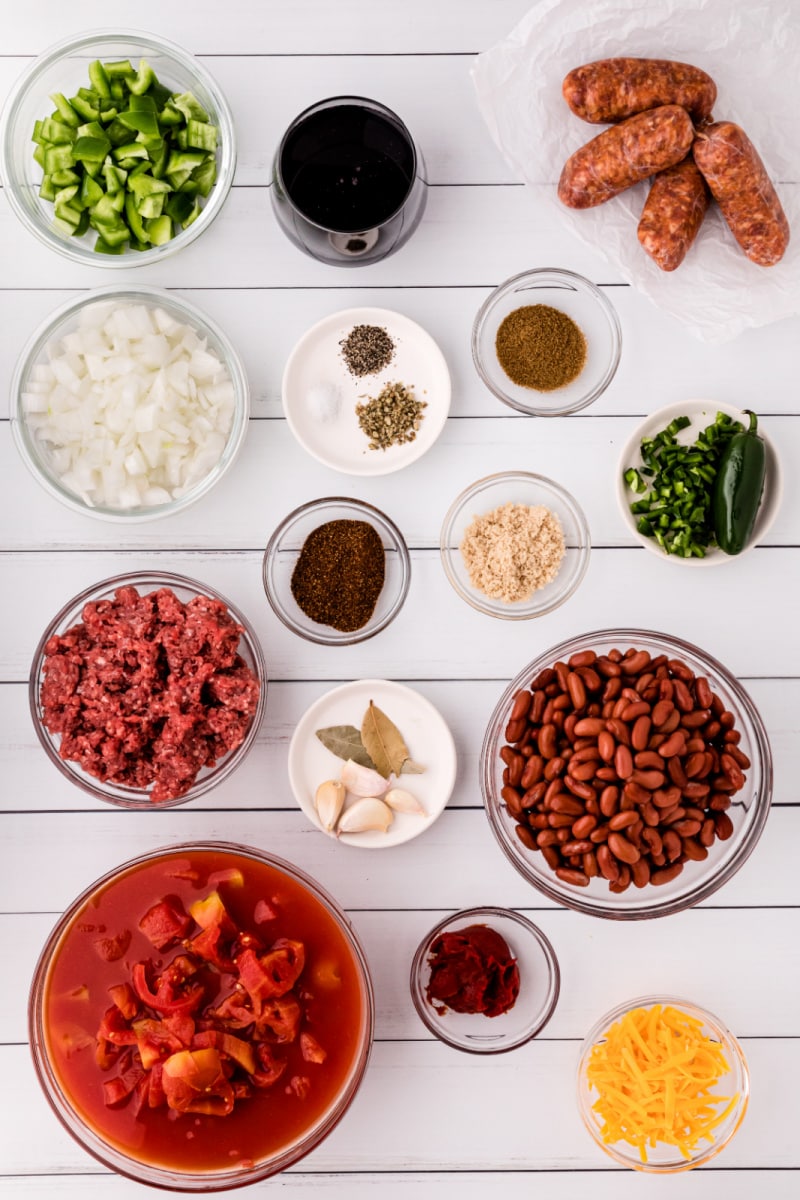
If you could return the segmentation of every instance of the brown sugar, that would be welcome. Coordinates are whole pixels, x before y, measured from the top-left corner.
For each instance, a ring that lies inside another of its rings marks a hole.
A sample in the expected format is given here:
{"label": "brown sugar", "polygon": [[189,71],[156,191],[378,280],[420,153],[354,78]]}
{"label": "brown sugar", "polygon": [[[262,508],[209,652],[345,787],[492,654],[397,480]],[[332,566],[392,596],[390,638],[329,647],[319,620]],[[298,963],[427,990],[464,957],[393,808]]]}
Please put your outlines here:
{"label": "brown sugar", "polygon": [[564,535],[558,516],[544,506],[528,506],[509,502],[473,520],[466,530],[460,548],[473,587],[493,599],[511,603],[529,598],[533,593],[555,579],[565,553]]}

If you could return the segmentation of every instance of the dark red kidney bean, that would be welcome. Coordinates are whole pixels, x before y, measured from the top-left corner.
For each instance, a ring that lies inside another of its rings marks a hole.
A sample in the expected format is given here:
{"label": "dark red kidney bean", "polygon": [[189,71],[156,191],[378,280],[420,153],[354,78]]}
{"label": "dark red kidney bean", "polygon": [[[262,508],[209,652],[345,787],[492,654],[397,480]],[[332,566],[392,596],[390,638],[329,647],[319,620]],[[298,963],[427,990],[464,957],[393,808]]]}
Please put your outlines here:
{"label": "dark red kidney bean", "polygon": [[547,783],[542,802],[544,808],[548,810],[552,808],[552,803],[555,797],[564,790],[563,778],[558,777]]}
{"label": "dark red kidney bean", "polygon": [[508,805],[510,801],[519,805],[521,804],[521,793],[517,788],[508,785],[501,788],[501,798],[506,805]]}
{"label": "dark red kidney bean", "polygon": [[650,883],[654,886],[659,886],[664,885],[674,880],[683,870],[683,863],[673,863],[671,866],[662,868],[651,874],[650,879]]}
{"label": "dark red kidney bean", "polygon": [[642,839],[648,847],[650,851],[651,857],[656,856],[661,854],[662,846],[662,839],[656,828],[647,826],[642,832]]}
{"label": "dark red kidney bean", "polygon": [[545,781],[551,782],[563,773],[566,764],[564,758],[559,755],[554,758],[547,760],[543,773]]}
{"label": "dark red kidney bean", "polygon": [[719,792],[714,792],[711,796],[708,802],[708,808],[713,811],[718,812],[723,812],[730,808],[731,804],[731,800],[729,796]]}
{"label": "dark red kidney bean", "polygon": [[572,827],[572,833],[576,839],[585,839],[597,825],[598,821],[596,816],[589,814],[584,815],[584,816],[577,818]]}
{"label": "dark red kidney bean", "polygon": [[598,717],[586,717],[581,719],[576,723],[575,730],[576,736],[583,737],[597,738],[604,728],[604,721]]}
{"label": "dark red kidney bean", "polygon": [[745,777],[739,765],[731,755],[727,753],[722,753],[720,760],[720,766],[723,772],[736,791],[740,790],[745,785]]}
{"label": "dark red kidney bean", "polygon": [[560,850],[554,846],[550,846],[542,848],[542,854],[549,867],[553,870],[557,869],[561,863],[561,859]]}
{"label": "dark red kidney bean", "polygon": [[631,865],[631,876],[634,887],[643,888],[649,883],[651,874],[650,866],[646,859],[641,858]]}
{"label": "dark red kidney bean", "polygon": [[642,770],[634,768],[630,777],[632,781],[638,784],[649,791],[654,791],[662,787],[666,780],[663,770]]}
{"label": "dark red kidney bean", "polygon": [[597,661],[597,655],[595,651],[590,649],[573,653],[568,660],[568,665],[570,669],[574,670],[580,667],[591,667]]}
{"label": "dark red kidney bean", "polygon": [[515,833],[522,844],[529,850],[537,850],[537,845],[534,834],[528,826],[523,824],[517,824],[515,827]]}
{"label": "dark red kidney bean", "polygon": [[537,726],[540,724],[547,701],[547,698],[544,690],[537,690],[533,695],[533,700],[529,716],[532,723]]}
{"label": "dark red kidney bean", "polygon": [[751,766],[751,760],[737,745],[731,744],[726,744],[726,754],[734,760],[742,770],[748,770]]}
{"label": "dark red kidney bean", "polygon": [[[551,828],[562,829],[569,831],[575,814],[560,813],[556,812],[550,812],[547,814],[548,824]],[[570,836],[568,831],[566,836]]]}
{"label": "dark red kidney bean", "polygon": [[585,853],[582,857],[582,864],[584,872],[590,879],[596,877],[599,872],[596,856],[593,849]]}
{"label": "dark red kidney bean", "polygon": [[637,769],[650,769],[663,770],[664,762],[660,755],[654,750],[644,750],[634,754],[634,764]]}
{"label": "dark red kidney bean", "polygon": [[535,813],[529,812],[527,816],[527,820],[530,827],[533,829],[539,830],[549,828],[548,814],[539,812],[540,813]]}
{"label": "dark red kidney bean", "polygon": [[683,789],[683,796],[689,800],[703,800],[710,792],[710,788],[709,784],[696,780],[687,782]]}
{"label": "dark red kidney bean", "polygon": [[672,680],[666,677],[661,677],[659,684],[659,695],[661,700],[672,702],[673,694],[673,685]]}
{"label": "dark red kidney bean", "polygon": [[[638,694],[643,696],[656,678],[653,669],[639,676],[635,685],[635,689]],[[652,661],[650,665],[652,669]]]}
{"label": "dark red kidney bean", "polygon": [[583,887],[588,886],[589,882],[589,878],[583,871],[572,868],[559,867],[555,869],[556,876],[563,882],[571,885]]}
{"label": "dark red kidney bean", "polygon": [[674,784],[682,789],[686,787],[689,781],[686,777],[681,760],[676,755],[667,760],[667,768],[670,778]]}
{"label": "dark red kidney bean", "polygon": [[725,730],[723,737],[723,741],[727,744],[731,743],[734,744],[738,744],[741,740],[741,734],[738,730],[731,728]]}
{"label": "dark red kidney bean", "polygon": [[661,837],[662,843],[663,851],[668,861],[673,862],[682,854],[682,843],[679,835],[670,829],[662,833]]}
{"label": "dark red kidney bean", "polygon": [[686,737],[682,730],[676,730],[667,737],[658,747],[658,753],[664,760],[685,753],[685,749]]}
{"label": "dark red kidney bean", "polygon": [[551,845],[559,845],[559,840],[557,831],[548,828],[538,832],[536,836],[537,845],[541,848]]}
{"label": "dark red kidney bean", "polygon": [[597,827],[590,835],[590,839],[594,844],[598,844],[606,842],[610,830],[608,824],[604,824]]}
{"label": "dark red kidney bean", "polygon": [[[635,721],[642,716],[649,716],[650,712],[650,705],[640,699],[635,702],[629,702],[620,714],[621,718],[629,724]],[[646,738],[644,743],[646,746]],[[636,747],[640,749],[644,747]]]}
{"label": "dark red kidney bean", "polygon": [[711,741],[717,738],[721,731],[721,727],[718,721],[712,719],[706,726],[704,733],[707,740]]}
{"label": "dark red kidney bean", "polygon": [[[646,751],[652,725],[651,716],[647,713],[639,714],[635,720],[631,733],[631,744],[634,750],[641,752]],[[622,719],[628,719],[624,715]]]}
{"label": "dark red kidney bean", "polygon": [[684,769],[687,779],[691,780],[699,776],[703,770],[706,764],[706,757],[705,752],[692,752],[689,756],[684,764]]}
{"label": "dark red kidney bean", "polygon": [[621,720],[612,718],[605,722],[606,728],[615,738],[621,745],[630,746],[630,731],[627,725]]}
{"label": "dark red kidney bean", "polygon": [[607,817],[611,817],[617,810],[619,805],[620,789],[614,785],[608,785],[602,791],[600,797],[600,805],[601,813]]}
{"label": "dark red kidney bean", "polygon": [[577,672],[583,680],[587,691],[594,693],[598,692],[602,686],[602,681],[598,673],[591,667],[580,667]]}
{"label": "dark red kidney bean", "polygon": [[587,700],[586,688],[583,679],[574,671],[570,671],[567,677],[567,682],[569,693],[569,697],[575,709],[579,709],[583,708]]}
{"label": "dark red kidney bean", "polygon": [[723,729],[732,729],[735,723],[735,719],[734,714],[727,710],[723,710],[718,717],[720,724]]}
{"label": "dark red kidney bean", "polygon": [[537,740],[539,753],[546,759],[554,758],[557,753],[557,733],[555,725],[551,723],[546,723],[540,728]]}
{"label": "dark red kidney bean", "polygon": [[678,804],[675,808],[661,812],[661,821],[662,825],[671,826],[674,822],[682,820],[686,817],[686,808]]}
{"label": "dark red kidney bean", "polygon": [[666,863],[666,859],[663,853],[659,853],[657,854],[651,853],[650,858],[651,864],[656,867],[663,867]]}
{"label": "dark red kidney bean", "polygon": [[533,699],[533,695],[530,691],[522,690],[516,694],[511,711],[510,718],[512,721],[528,717]]}
{"label": "dark red kidney bean", "polygon": [[694,673],[687,665],[680,660],[676,659],[671,659],[666,663],[675,683],[679,681],[685,684],[690,683],[694,680]]}
{"label": "dark red kidney bean", "polygon": [[622,862],[628,864],[635,862],[639,859],[640,855],[639,851],[629,840],[619,833],[611,832],[608,839],[608,844],[609,848],[616,858]]}
{"label": "dark red kidney bean", "polygon": [[694,730],[699,729],[706,725],[710,717],[710,710],[699,709],[695,709],[691,711],[684,713],[681,719],[681,726],[687,729]]}
{"label": "dark red kidney bean", "polygon": [[727,812],[718,811],[714,813],[714,819],[717,837],[723,841],[728,840],[734,832],[733,824]]}
{"label": "dark red kidney bean", "polygon": [[716,835],[716,829],[713,817],[707,817],[703,823],[698,838],[700,842],[703,846],[710,847],[715,839]]}
{"label": "dark red kidney bean", "polygon": [[596,775],[596,780],[602,783],[608,784],[616,781],[617,777],[616,772],[612,766],[606,766],[597,768]]}
{"label": "dark red kidney bean", "polygon": [[587,814],[600,818],[600,809],[596,793],[592,798],[586,799],[585,806]]}
{"label": "dark red kidney bean", "polygon": [[575,799],[563,792],[561,792],[550,799],[550,806],[553,812],[570,815],[574,818],[584,815],[584,807]]}
{"label": "dark red kidney bean", "polygon": [[569,775],[572,779],[582,782],[587,782],[595,777],[597,760],[586,761],[575,764],[573,759],[570,763]]}
{"label": "dark red kidney bean", "polygon": [[602,874],[608,881],[613,883],[619,878],[620,868],[618,862],[611,853],[607,845],[599,845],[596,851],[596,856],[599,869]]}
{"label": "dark red kidney bean", "polygon": [[555,672],[552,668],[544,668],[534,679],[530,685],[532,690],[543,689],[552,683],[556,679]]}
{"label": "dark red kidney bean", "polygon": [[616,743],[612,734],[607,730],[603,728],[598,735],[597,745],[599,754],[602,760],[606,763],[610,763],[613,759],[616,747]]}
{"label": "dark red kidney bean", "polygon": [[661,819],[660,811],[649,801],[641,806],[640,812],[643,820],[648,827],[654,828],[659,826]]}
{"label": "dark red kidney bean", "polygon": [[683,838],[690,838],[700,832],[702,825],[700,820],[685,818],[681,820],[673,823],[671,827],[676,833]]}
{"label": "dark red kidney bean", "polygon": [[612,712],[612,718],[618,720],[622,721],[622,715],[629,703],[628,698],[623,695],[615,702]]}
{"label": "dark red kidney bean", "polygon": [[517,788],[520,786],[522,777],[526,763],[526,759],[519,753],[507,769],[509,774],[508,783],[511,787]]}
{"label": "dark red kidney bean", "polygon": [[614,703],[619,696],[622,689],[622,683],[620,675],[608,679],[602,694],[602,699],[610,703]]}
{"label": "dark red kidney bean", "polygon": [[599,758],[599,751],[596,744],[592,743],[574,751],[571,757],[571,762],[573,765],[592,761],[596,764]]}
{"label": "dark red kidney bean", "polygon": [[639,675],[650,663],[651,657],[648,651],[644,650],[639,650],[627,655],[620,664],[622,673],[627,676]]}
{"label": "dark red kidney bean", "polygon": [[523,718],[508,721],[505,732],[505,740],[510,743],[514,743],[518,742],[525,732],[527,725],[527,721]]}
{"label": "dark red kidney bean", "polygon": [[569,775],[565,777],[566,787],[575,795],[581,798],[582,800],[587,801],[595,796],[594,790],[590,784],[574,779]]}
{"label": "dark red kidney bean", "polygon": [[674,708],[660,727],[659,732],[668,735],[675,731],[679,727],[681,714],[678,709]]}
{"label": "dark red kidney bean", "polygon": [[708,856],[708,849],[702,845],[692,836],[682,838],[683,848],[683,852],[688,860],[695,861],[704,861]]}
{"label": "dark red kidney bean", "polygon": [[528,759],[520,782],[521,786],[526,790],[530,788],[537,783],[543,778],[545,762],[541,756],[532,754]]}
{"label": "dark red kidney bean", "polygon": [[562,853],[567,856],[576,855],[582,855],[591,851],[594,849],[594,845],[591,841],[583,839],[574,840],[566,842],[562,845]]}
{"label": "dark red kidney bean", "polygon": [[619,665],[619,661],[610,654],[598,657],[595,665],[600,674],[608,678],[613,678],[621,675],[621,669]]}
{"label": "dark red kidney bean", "polygon": [[620,779],[627,780],[632,774],[634,769],[632,756],[627,745],[618,745],[615,752],[614,765],[617,774]]}
{"label": "dark red kidney bean", "polygon": [[615,883],[610,883],[609,890],[615,893],[620,893],[624,891],[630,886],[631,878],[631,873],[629,865],[622,863],[620,867],[619,877]]}
{"label": "dark red kidney bean", "polygon": [[698,703],[702,709],[710,709],[712,702],[713,694],[707,679],[703,676],[696,676],[695,681],[695,696]]}
{"label": "dark red kidney bean", "polygon": [[565,694],[568,690],[568,681],[569,669],[563,661],[557,661],[553,666],[560,691]]}
{"label": "dark red kidney bean", "polygon": [[639,805],[643,804],[649,800],[650,795],[649,791],[633,780],[628,780],[623,787],[623,796],[634,805]]}
{"label": "dark red kidney bean", "polygon": [[532,808],[540,804],[544,799],[548,786],[546,782],[542,780],[526,791],[522,798],[522,806],[527,809]]}
{"label": "dark red kidney bean", "polygon": [[567,693],[563,693],[553,698],[553,703],[554,711],[565,711],[569,709],[571,704],[570,697]]}
{"label": "dark red kidney bean", "polygon": [[609,821],[609,830],[617,832],[636,823],[638,819],[637,813],[633,810],[627,810],[614,814]]}

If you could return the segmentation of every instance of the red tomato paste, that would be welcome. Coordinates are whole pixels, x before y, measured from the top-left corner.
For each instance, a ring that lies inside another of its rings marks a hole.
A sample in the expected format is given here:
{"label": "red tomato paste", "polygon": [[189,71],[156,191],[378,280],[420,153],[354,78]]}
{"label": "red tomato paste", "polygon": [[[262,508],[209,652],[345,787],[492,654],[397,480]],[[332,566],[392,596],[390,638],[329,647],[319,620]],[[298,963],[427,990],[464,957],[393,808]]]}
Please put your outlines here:
{"label": "red tomato paste", "polygon": [[473,1014],[481,1013],[490,1017],[498,1016],[513,1007],[519,993],[520,981],[518,967],[504,938],[489,926],[476,924],[454,931],[447,931],[439,935],[431,945],[429,960],[431,975],[425,991],[429,1002],[441,1015],[451,1008],[455,1012]]}
{"label": "red tomato paste", "polygon": [[132,585],[117,589],[115,597],[85,604],[81,622],[47,641],[40,698],[43,725],[53,734],[61,734],[59,754],[99,780],[139,789],[152,788],[151,799],[155,803],[181,797],[191,788],[199,772],[241,745],[259,701],[259,680],[237,652],[242,629],[220,600],[198,595],[185,604],[167,587],[142,595]]}
{"label": "red tomato paste", "polygon": [[193,1172],[252,1165],[292,1145],[327,1113],[355,1070],[366,1020],[366,1001],[358,963],[334,917],[300,882],[261,861],[223,851],[202,850],[162,856],[131,868],[88,897],[58,942],[46,979],[43,1004],[48,1058],[71,1105],[103,1139],[140,1161]]}

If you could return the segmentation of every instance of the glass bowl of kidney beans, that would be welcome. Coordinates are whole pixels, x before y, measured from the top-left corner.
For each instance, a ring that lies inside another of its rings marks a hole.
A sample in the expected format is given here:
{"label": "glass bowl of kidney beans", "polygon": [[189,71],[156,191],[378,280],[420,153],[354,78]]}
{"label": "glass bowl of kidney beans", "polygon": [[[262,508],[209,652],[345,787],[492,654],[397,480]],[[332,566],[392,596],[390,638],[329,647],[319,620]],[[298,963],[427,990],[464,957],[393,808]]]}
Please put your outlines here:
{"label": "glass bowl of kidney beans", "polygon": [[481,783],[488,820],[504,852],[522,875],[552,900],[588,914],[618,919],[640,919],[678,912],[706,899],[734,875],[755,848],[768,815],[772,786],[772,756],[764,724],[748,693],[728,670],[699,647],[664,633],[633,629],[609,629],[578,635],[548,650],[523,669],[502,694],[490,721],[482,748]]}

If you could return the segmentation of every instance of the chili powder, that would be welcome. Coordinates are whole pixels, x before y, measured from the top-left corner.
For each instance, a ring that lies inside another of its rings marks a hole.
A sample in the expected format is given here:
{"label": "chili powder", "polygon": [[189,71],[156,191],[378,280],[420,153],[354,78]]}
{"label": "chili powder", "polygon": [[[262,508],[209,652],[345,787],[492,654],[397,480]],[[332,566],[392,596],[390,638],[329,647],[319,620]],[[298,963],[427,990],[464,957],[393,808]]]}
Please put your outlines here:
{"label": "chili powder", "polygon": [[366,625],[373,613],[385,581],[385,551],[379,534],[369,522],[347,519],[341,519],[324,523],[309,534],[302,547],[291,578],[291,592],[304,614],[318,624],[329,626],[341,632],[353,632]]}
{"label": "chili powder", "polygon": [[549,305],[537,304],[517,308],[506,316],[498,328],[495,345],[499,364],[511,381],[519,386],[545,392],[556,390],[573,381],[582,371],[586,361],[587,348],[585,336],[577,325],[567,314]]}

